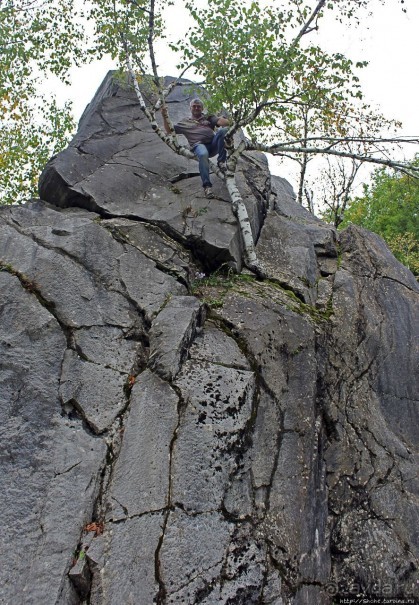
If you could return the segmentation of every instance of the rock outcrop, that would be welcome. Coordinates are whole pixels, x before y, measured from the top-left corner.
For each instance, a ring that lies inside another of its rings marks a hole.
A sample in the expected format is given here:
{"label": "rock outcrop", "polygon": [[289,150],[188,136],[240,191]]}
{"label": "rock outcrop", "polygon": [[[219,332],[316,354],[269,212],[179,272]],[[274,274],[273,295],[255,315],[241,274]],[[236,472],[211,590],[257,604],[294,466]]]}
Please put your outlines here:
{"label": "rock outcrop", "polygon": [[[1,480],[2,506],[0,604],[98,605],[331,605],[335,595],[414,597],[418,580],[419,520],[417,378],[417,284],[412,274],[395,260],[379,237],[354,227],[339,234],[296,205],[287,182],[270,176],[265,159],[256,153],[242,159],[237,180],[251,219],[258,255],[269,271],[270,279],[262,281],[247,273],[235,273],[242,268],[240,233],[222,181],[214,177],[215,200],[203,198],[196,163],[175,155],[158,140],[144,119],[133,94],[117,84],[109,74],[85,113],[71,146],[49,162],[40,180],[40,200],[0,209],[1,317]],[[187,113],[187,92],[181,87],[168,100],[173,118]]]}

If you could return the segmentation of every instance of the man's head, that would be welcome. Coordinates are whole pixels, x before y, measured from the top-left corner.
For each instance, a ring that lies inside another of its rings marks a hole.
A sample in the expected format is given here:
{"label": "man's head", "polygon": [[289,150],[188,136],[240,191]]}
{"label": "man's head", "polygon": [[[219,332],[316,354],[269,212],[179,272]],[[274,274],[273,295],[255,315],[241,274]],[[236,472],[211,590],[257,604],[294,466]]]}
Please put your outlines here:
{"label": "man's head", "polygon": [[199,118],[202,116],[203,112],[203,105],[202,101],[198,98],[194,98],[196,99],[192,99],[190,103],[190,107],[191,113],[194,118]]}

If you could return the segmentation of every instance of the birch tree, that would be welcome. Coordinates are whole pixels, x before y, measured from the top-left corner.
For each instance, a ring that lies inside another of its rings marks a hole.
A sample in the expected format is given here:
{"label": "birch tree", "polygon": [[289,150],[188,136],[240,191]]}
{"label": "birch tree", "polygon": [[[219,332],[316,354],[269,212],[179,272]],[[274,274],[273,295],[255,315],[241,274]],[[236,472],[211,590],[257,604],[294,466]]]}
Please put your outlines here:
{"label": "birch tree", "polygon": [[343,221],[345,213],[349,203],[355,179],[364,162],[359,160],[344,158],[326,158],[326,164],[319,177],[316,189],[318,199],[317,204],[321,207],[320,215],[322,219],[338,228]]}
{"label": "birch tree", "polygon": [[[112,6],[104,0],[96,2],[92,17],[96,21],[103,48],[126,65],[142,109],[156,134],[177,153],[193,158],[191,151],[179,143],[168,115],[170,134],[161,129],[155,115],[161,109],[167,113],[166,99],[173,87],[181,85],[181,78],[191,71],[201,80],[208,94],[207,104],[210,111],[225,109],[228,113],[231,125],[225,139],[228,151],[227,172],[223,175],[214,166],[214,171],[224,180],[242,231],[245,263],[251,270],[264,274],[257,260],[246,210],[237,187],[235,177],[238,160],[247,151],[262,151],[273,155],[307,159],[321,154],[387,166],[412,174],[419,174],[416,166],[389,158],[386,149],[400,139],[395,136],[386,139],[376,135],[376,129],[369,127],[350,130],[346,121],[352,108],[350,101],[363,98],[354,69],[362,67],[340,53],[330,54],[310,42],[310,33],[319,28],[326,12],[333,12],[338,20],[355,19],[368,5],[367,0],[291,0],[265,3],[228,0],[185,1],[185,5],[195,24],[187,36],[170,45],[171,51],[179,54],[179,77],[164,88],[156,54],[156,41],[164,37],[163,10],[169,3],[156,0],[115,0]],[[145,102],[138,82],[147,80],[153,91],[151,105]],[[309,125],[309,109],[315,110],[316,129]],[[306,127],[303,133],[295,126],[302,115]],[[418,138],[404,138],[403,142],[418,143]],[[246,137],[233,137],[241,129],[245,131]],[[371,116],[369,126],[374,122]]]}

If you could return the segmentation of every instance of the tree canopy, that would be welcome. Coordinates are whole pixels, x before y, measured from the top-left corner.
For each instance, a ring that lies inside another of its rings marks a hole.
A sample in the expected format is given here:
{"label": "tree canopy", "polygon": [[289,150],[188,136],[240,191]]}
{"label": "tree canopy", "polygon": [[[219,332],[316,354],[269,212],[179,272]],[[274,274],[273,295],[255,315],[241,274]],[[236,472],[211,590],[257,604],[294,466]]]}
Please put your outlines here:
{"label": "tree canopy", "polygon": [[[357,224],[374,232],[383,237],[397,258],[411,269],[415,274],[419,276],[419,180],[412,178],[407,175],[390,173],[387,169],[379,169],[374,172],[371,183],[364,186],[363,195],[351,200],[343,218],[342,227],[352,224]],[[414,161],[415,166],[419,166],[419,155]]]}
{"label": "tree canopy", "polygon": [[55,99],[43,92],[42,80],[48,74],[54,74],[64,81],[68,81],[68,71],[72,64],[79,64],[89,56],[84,46],[84,30],[78,19],[73,0],[3,0],[0,7],[0,165],[2,175],[0,191],[0,203],[19,203],[35,192],[40,171],[50,156],[62,148],[74,126],[69,103],[60,108]]}

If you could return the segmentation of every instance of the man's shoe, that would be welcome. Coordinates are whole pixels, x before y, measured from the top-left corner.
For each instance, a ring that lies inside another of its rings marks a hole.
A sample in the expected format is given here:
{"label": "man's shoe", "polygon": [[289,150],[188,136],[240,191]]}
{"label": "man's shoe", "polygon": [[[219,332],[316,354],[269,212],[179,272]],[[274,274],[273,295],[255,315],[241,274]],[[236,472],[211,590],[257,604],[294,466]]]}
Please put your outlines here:
{"label": "man's shoe", "polygon": [[217,165],[220,171],[224,173],[227,172],[227,166],[226,162],[217,162]]}
{"label": "man's shoe", "polygon": [[209,186],[204,188],[204,193],[207,199],[212,199],[214,196],[212,189],[213,188]]}

